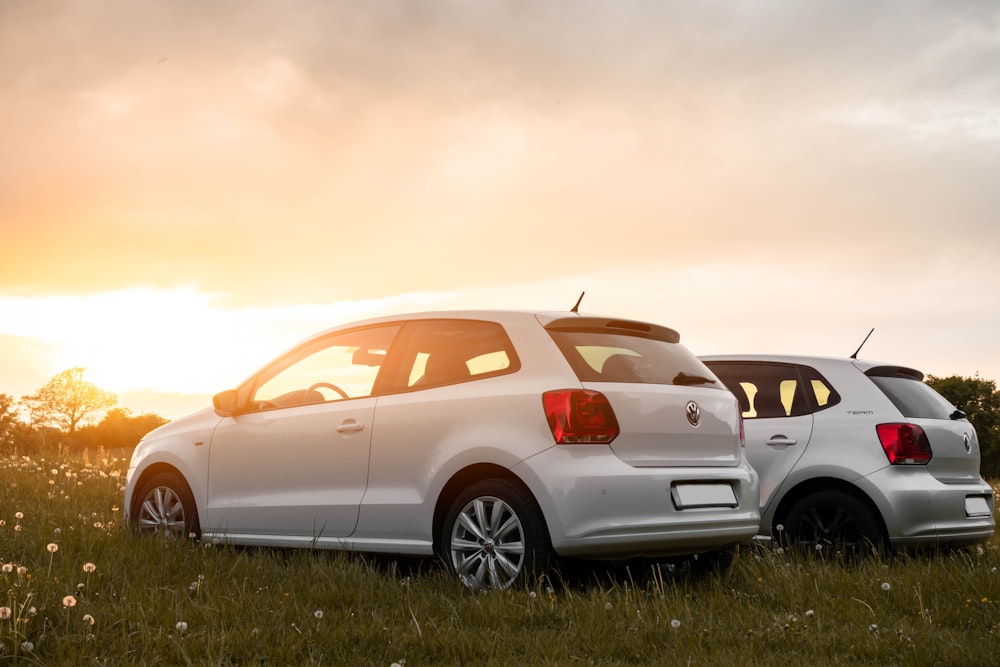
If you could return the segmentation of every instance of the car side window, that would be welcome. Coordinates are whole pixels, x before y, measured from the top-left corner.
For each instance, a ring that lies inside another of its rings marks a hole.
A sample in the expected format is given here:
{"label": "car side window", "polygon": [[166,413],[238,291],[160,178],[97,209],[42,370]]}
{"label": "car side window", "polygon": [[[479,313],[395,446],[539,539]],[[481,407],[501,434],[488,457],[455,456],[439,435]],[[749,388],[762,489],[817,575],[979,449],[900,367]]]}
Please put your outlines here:
{"label": "car side window", "polygon": [[840,398],[826,380],[814,368],[792,364],[741,362],[710,362],[708,365],[738,399],[745,419],[799,416],[827,408],[839,402]]}
{"label": "car side window", "polygon": [[390,383],[389,391],[408,391],[448,385],[510,373],[519,369],[520,365],[512,344],[502,326],[494,322],[474,320],[444,319],[440,320],[417,320],[407,323],[401,339],[399,353],[394,364],[399,373]]}
{"label": "car side window", "polygon": [[397,325],[354,330],[341,333],[313,342],[292,352],[259,376],[250,404],[257,409],[269,409],[284,408],[371,396],[377,377],[392,341],[399,329]]}

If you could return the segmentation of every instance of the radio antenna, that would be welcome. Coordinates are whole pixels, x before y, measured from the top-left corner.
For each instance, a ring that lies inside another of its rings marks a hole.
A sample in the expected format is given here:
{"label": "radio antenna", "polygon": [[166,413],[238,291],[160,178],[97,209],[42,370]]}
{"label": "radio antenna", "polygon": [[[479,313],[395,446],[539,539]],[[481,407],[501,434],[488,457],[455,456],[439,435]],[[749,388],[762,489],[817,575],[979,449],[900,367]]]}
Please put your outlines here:
{"label": "radio antenna", "polygon": [[875,328],[872,328],[865,337],[861,343],[855,351],[850,357],[852,359],[857,359],[857,356],[863,346],[867,341],[870,336],[873,332]]}
{"label": "radio antenna", "polygon": [[572,308],[570,312],[577,313],[579,309],[579,307],[585,294],[585,290],[584,292],[581,292],[581,294],[574,306]]}

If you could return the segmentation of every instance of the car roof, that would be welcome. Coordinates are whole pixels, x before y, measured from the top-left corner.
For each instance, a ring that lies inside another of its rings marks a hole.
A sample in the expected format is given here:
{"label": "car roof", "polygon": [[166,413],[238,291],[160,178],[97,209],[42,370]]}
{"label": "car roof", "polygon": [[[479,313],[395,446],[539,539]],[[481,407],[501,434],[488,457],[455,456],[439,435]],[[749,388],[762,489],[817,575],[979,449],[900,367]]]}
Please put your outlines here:
{"label": "car roof", "polygon": [[704,362],[721,361],[748,361],[797,364],[811,366],[827,364],[852,364],[862,372],[866,372],[874,368],[892,368],[906,372],[910,375],[919,375],[922,379],[923,373],[919,370],[897,364],[870,360],[818,355],[757,354],[717,354],[713,355],[699,355],[699,359]]}

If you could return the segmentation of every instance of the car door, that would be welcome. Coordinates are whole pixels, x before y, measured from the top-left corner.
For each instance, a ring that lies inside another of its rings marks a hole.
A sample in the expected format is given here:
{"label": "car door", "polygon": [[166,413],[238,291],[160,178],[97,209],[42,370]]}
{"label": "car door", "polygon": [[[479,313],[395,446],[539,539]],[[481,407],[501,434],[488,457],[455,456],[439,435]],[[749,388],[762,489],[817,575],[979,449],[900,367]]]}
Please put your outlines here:
{"label": "car door", "polygon": [[710,368],[738,398],[743,412],[748,460],[760,476],[760,502],[762,512],[767,508],[772,498],[805,451],[811,437],[813,422],[807,390],[798,366],[793,364],[745,362],[707,362]]}
{"label": "car door", "polygon": [[349,536],[356,527],[360,503],[367,485],[371,437],[376,400],[372,389],[398,325],[351,330],[313,341],[281,358],[240,389],[243,405],[236,416],[224,418],[213,433],[209,458],[207,526],[210,531],[225,534],[268,537],[279,542],[298,542]]}

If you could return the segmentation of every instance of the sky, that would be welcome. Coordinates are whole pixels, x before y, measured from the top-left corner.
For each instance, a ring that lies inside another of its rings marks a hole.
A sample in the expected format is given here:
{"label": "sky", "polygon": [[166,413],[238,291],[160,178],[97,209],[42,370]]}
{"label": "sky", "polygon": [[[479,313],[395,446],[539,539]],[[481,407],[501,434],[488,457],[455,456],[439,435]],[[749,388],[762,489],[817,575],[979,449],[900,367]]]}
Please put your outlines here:
{"label": "sky", "polygon": [[1000,377],[1000,5],[992,0],[774,1],[747,0],[572,2],[448,0],[128,2],[0,0],[0,391],[16,398],[32,393],[58,372],[77,365],[131,411],[174,418],[207,403],[212,393],[236,385],[275,355],[318,330],[369,316],[429,309],[492,308],[567,310],[585,290],[581,310],[657,322],[676,328],[694,353],[759,352],[850,355],[872,327],[876,329],[859,356],[912,366],[933,375]]}

